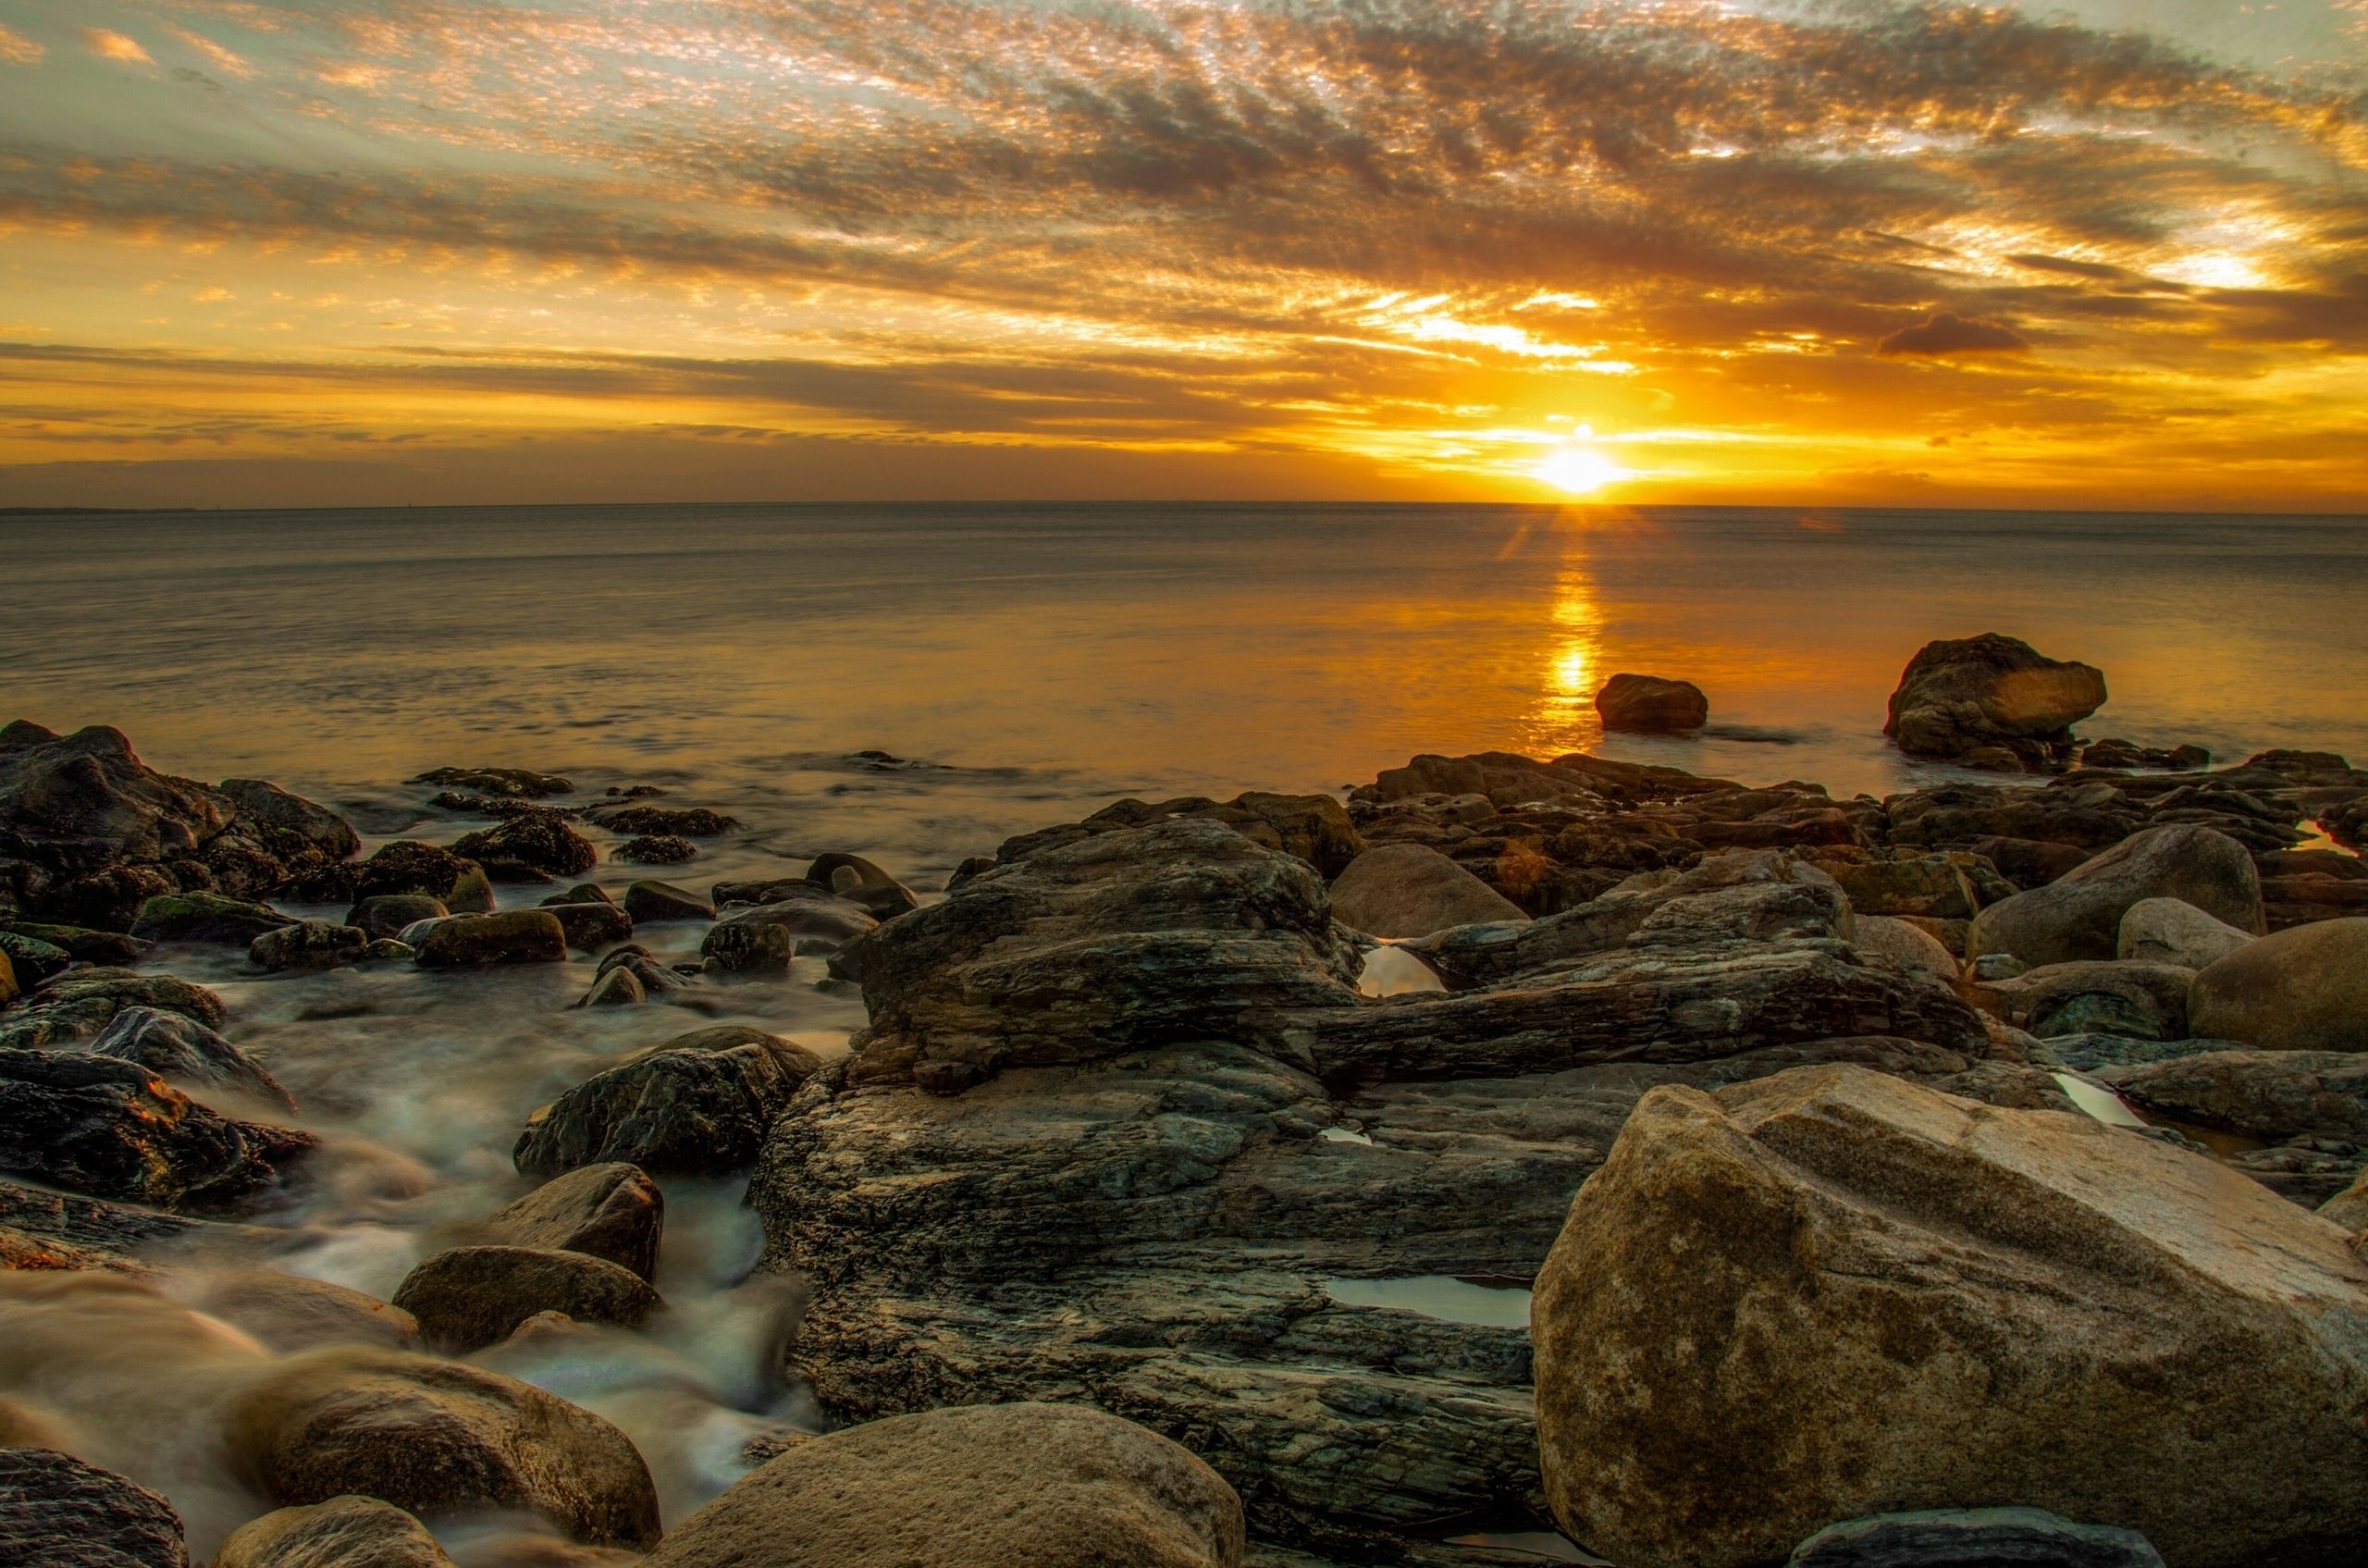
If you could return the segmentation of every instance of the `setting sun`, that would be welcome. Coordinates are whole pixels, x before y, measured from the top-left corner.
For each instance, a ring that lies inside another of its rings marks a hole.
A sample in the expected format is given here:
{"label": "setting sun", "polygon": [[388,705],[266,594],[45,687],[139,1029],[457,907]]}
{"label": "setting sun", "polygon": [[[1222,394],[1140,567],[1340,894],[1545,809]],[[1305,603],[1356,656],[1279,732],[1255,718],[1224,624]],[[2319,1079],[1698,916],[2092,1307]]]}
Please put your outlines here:
{"label": "setting sun", "polygon": [[1631,473],[1590,448],[1579,446],[1561,446],[1548,452],[1529,471],[1534,477],[1566,495],[1591,495],[1608,485],[1631,476]]}

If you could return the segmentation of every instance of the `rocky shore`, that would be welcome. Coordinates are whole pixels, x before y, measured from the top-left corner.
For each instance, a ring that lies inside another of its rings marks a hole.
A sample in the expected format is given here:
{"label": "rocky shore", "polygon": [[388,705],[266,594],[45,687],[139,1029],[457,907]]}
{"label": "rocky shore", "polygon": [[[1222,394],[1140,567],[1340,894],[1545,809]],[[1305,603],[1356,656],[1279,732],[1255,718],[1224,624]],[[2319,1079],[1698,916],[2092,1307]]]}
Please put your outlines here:
{"label": "rocky shore", "polygon": [[[266,1567],[868,1564],[1486,1565],[1604,1559],[1626,1568],[1891,1563],[2350,1564],[2368,1528],[2368,773],[2327,753],[2277,751],[2216,769],[2190,751],[2073,740],[2104,679],[1997,636],[1931,645],[1902,677],[1891,733],[1976,772],[1881,800],[1574,756],[1422,756],[1347,794],[1123,801],[966,861],[941,895],[844,852],[700,888],[604,869],[681,864],[737,825],[723,815],[518,769],[438,769],[413,786],[462,832],[373,846],[336,811],[255,780],[203,784],[150,770],[113,730],[0,729],[0,1562]],[[381,1294],[331,1283],[290,1250],[306,1205],[364,1167],[211,975],[368,976],[373,994],[589,971],[540,1003],[560,1029],[634,1027],[639,1043],[515,1112],[512,1197],[426,1231]],[[678,1285],[676,1199],[745,1183],[768,1327],[749,1366],[720,1380],[676,1368],[604,1415],[570,1397],[585,1364],[684,1352],[707,1307]],[[723,1018],[813,989],[859,1001],[865,1022],[842,1053]],[[1708,700],[1687,683],[1624,676],[1606,705],[1639,728],[1698,727]],[[170,1451],[114,1434],[143,1389],[173,1411]],[[651,1434],[712,1427],[697,1465]]]}

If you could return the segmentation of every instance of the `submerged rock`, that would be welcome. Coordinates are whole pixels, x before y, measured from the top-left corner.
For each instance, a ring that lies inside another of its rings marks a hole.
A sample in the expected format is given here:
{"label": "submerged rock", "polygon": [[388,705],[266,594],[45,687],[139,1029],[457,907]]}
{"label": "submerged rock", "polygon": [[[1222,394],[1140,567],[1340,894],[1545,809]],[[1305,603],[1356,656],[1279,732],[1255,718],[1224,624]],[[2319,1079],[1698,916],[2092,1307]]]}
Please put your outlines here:
{"label": "submerged rock", "polygon": [[268,1500],[282,1506],[316,1503],[361,1493],[420,1514],[476,1509],[518,1510],[539,1515],[576,1539],[597,1545],[649,1546],[660,1535],[658,1500],[646,1466],[629,1440],[602,1418],[515,1379],[468,1365],[399,1352],[351,1349],[312,1352],[283,1361],[232,1408],[224,1436],[233,1459]]}
{"label": "submerged rock", "polygon": [[1885,1508],[1950,1508],[1997,1496],[2145,1535],[2171,1562],[2266,1561],[2336,1568],[2368,1527],[2368,1267],[2334,1228],[2207,1159],[2078,1117],[1992,1109],[1852,1068],[1819,1068],[1704,1093],[1666,1088],[1641,1101],[1603,1167],[1578,1195],[1534,1303],[1540,1432],[1546,1488],[1568,1532],[1630,1568],[1733,1568],[1775,1561],[1823,1523]]}
{"label": "submerged rock", "polygon": [[750,977],[784,978],[792,971],[794,942],[788,926],[770,921],[731,920],[713,925],[701,942],[700,952],[712,972]]}
{"label": "submerged rock", "polygon": [[254,1267],[207,1278],[188,1298],[191,1306],[246,1331],[273,1351],[290,1352],[339,1345],[361,1345],[407,1351],[420,1348],[419,1325],[410,1313],[355,1290],[327,1282]]}
{"label": "submerged rock", "polygon": [[1910,756],[1959,759],[1987,748],[2001,749],[2026,768],[2044,765],[2054,747],[2068,747],[2071,724],[2095,711],[2107,698],[2103,673],[2090,665],[2048,659],[2017,639],[1991,632],[1973,638],[1930,642],[1910,660],[1890,701],[1884,730]]}
{"label": "submerged rock", "polygon": [[716,908],[693,892],[663,882],[642,880],[628,884],[623,907],[635,923],[690,920],[713,920]]}
{"label": "submerged rock", "polygon": [[697,858],[697,846],[687,838],[677,834],[645,834],[628,840],[612,850],[611,859],[627,864],[663,865],[684,864]]}
{"label": "submerged rock", "polygon": [[214,1561],[213,1568],[451,1568],[451,1561],[431,1533],[413,1515],[373,1497],[348,1495],[313,1505],[280,1509],[242,1525],[225,1540]]}
{"label": "submerged rock", "polygon": [[310,1134],[226,1118],[167,1085],[145,1068],[110,1057],[30,1050],[0,1051],[0,1169],[92,1195],[174,1208],[220,1209],[251,1198],[278,1181],[281,1172],[317,1142]]}
{"label": "submerged rock", "polygon": [[615,1263],[582,1252],[500,1245],[456,1247],[428,1257],[413,1268],[393,1296],[392,1304],[414,1316],[428,1345],[446,1353],[463,1354],[503,1341],[526,1319],[545,1312],[559,1312],[576,1321],[639,1327],[665,1304],[643,1277]]}
{"label": "submerged rock", "polygon": [[397,937],[406,927],[423,920],[440,919],[452,912],[439,898],[422,894],[384,894],[360,898],[347,913],[344,923],[363,930],[373,938]]}
{"label": "submerged rock", "polygon": [[2004,950],[2034,966],[2114,958],[2118,951],[2120,921],[2135,904],[2153,898],[2177,898],[2242,931],[2257,933],[2264,929],[2259,882],[2251,856],[2241,845],[2207,826],[2173,824],[2140,831],[2045,886],[2021,893],[1983,908],[1974,919],[1968,942],[1972,957]]}
{"label": "submerged rock", "polygon": [[166,1500],[112,1472],[94,1467],[68,1454],[39,1447],[0,1446],[0,1562],[29,1568],[189,1568],[180,1518]]}
{"label": "submerged rock", "polygon": [[[714,890],[726,924],[764,924],[782,927],[794,945],[813,943],[835,948],[876,928],[880,922],[859,905],[801,880],[792,882],[759,884],[720,884]],[[757,893],[762,896],[729,896]]]}
{"label": "submerged rock", "polygon": [[1328,889],[1333,916],[1353,929],[1385,939],[1425,936],[1455,926],[1498,921],[1524,922],[1530,918],[1518,907],[1437,851],[1417,844],[1391,844],[1370,848],[1351,862]]}
{"label": "submerged rock", "polygon": [[740,823],[731,816],[702,808],[678,808],[641,805],[595,807],[586,813],[587,820],[613,833],[638,838],[669,838],[677,840],[717,836],[740,827]]}
{"label": "submerged rock", "polygon": [[1594,696],[1595,707],[1606,730],[1643,733],[1680,733],[1700,729],[1708,721],[1708,704],[1701,689],[1691,682],[1625,673],[1614,673]]}
{"label": "submerged rock", "polygon": [[2333,1051],[2368,1051],[2368,918],[2342,918],[2296,927],[2259,939],[2214,962],[2198,974],[2189,1000],[2190,1020],[2197,1033],[2239,1040],[2262,1048]]}
{"label": "submerged rock", "polygon": [[664,1218],[664,1200],[660,1189],[639,1167],[621,1161],[585,1166],[551,1179],[492,1215],[486,1224],[490,1239],[510,1246],[565,1250],[608,1260],[648,1280],[654,1279]]}
{"label": "submerged rock", "polygon": [[649,1568],[801,1568],[811,1563],[838,1568],[1237,1568],[1245,1542],[1241,1502],[1223,1479],[1184,1448],[1130,1423],[1089,1408],[1021,1403],[942,1410],[865,1424],[800,1444],[745,1478],[673,1529],[648,1560]]}
{"label": "submerged rock", "polygon": [[678,1037],[593,1077],[537,1113],[517,1141],[512,1161],[523,1174],[550,1176],[595,1163],[627,1162],[655,1175],[720,1175],[752,1165],[766,1129],[802,1082],[821,1066],[810,1052],[770,1034],[739,1026],[720,1026]]}

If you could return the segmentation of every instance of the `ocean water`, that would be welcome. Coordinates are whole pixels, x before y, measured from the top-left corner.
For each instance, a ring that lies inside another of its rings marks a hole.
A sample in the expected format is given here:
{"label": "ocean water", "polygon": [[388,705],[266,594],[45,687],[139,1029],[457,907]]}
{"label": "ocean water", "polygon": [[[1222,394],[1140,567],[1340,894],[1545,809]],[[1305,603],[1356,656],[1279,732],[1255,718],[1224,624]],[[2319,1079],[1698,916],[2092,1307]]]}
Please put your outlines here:
{"label": "ocean water", "polygon": [[[1423,752],[1594,750],[1759,783],[1798,778],[1881,795],[1948,776],[1899,758],[1879,733],[1901,665],[1927,639],[1997,629],[2104,669],[2113,700],[2085,729],[2158,746],[2193,740],[2229,760],[2275,745],[2368,753],[2368,523],[2361,519],[1947,512],[1370,507],[693,507],[425,510],[0,519],[0,719],[119,726],[152,764],[194,777],[264,776],[346,809],[371,845],[400,834],[447,840],[477,824],[426,810],[411,776],[438,764],[516,765],[570,774],[585,796],[633,784],[734,813],[745,825],[660,876],[700,888],[725,877],[791,874],[828,849],[869,854],[928,896],[962,858],[1124,796],[1338,788]],[[162,949],[151,966],[217,987],[231,1012],[225,1032],[282,1080],[326,1150],[253,1239],[171,1259],[151,1282],[0,1274],[0,1414],[172,1499],[201,1557],[264,1505],[222,1439],[221,1410],[281,1352],[204,1310],[221,1276],[268,1268],[390,1295],[411,1266],[522,1191],[510,1144],[533,1108],[629,1054],[709,1022],[751,1022],[832,1056],[863,1020],[860,1000],[817,990],[812,959],[786,984],[701,988],[702,1006],[578,1010],[589,962],[458,976],[389,968],[263,976],[232,948]],[[740,1475],[747,1438],[818,1417],[776,1369],[795,1296],[747,1273],[761,1238],[731,1181],[669,1182],[661,1327],[479,1357],[616,1421],[648,1457],[671,1523]],[[1621,669],[1695,679],[1710,696],[1712,732],[1685,741],[1601,736],[1590,697]],[[1512,1293],[1453,1280],[1340,1282],[1372,1305],[1518,1322]],[[637,931],[665,960],[695,960],[701,926]],[[207,1093],[226,1113],[271,1116]]]}

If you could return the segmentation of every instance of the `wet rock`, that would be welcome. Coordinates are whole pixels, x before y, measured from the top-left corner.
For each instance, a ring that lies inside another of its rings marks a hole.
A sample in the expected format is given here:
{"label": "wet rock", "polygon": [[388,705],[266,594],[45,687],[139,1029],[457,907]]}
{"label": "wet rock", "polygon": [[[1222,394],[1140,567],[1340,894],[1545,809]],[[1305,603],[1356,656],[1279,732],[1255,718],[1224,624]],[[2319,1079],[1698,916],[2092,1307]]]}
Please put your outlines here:
{"label": "wet rock", "polygon": [[787,925],[767,921],[738,920],[717,923],[704,936],[699,951],[712,972],[747,977],[784,978],[791,972],[794,939]]}
{"label": "wet rock", "polygon": [[686,837],[671,834],[646,834],[630,839],[611,852],[613,860],[628,864],[668,865],[686,863],[697,857],[697,846]]}
{"label": "wet rock", "polygon": [[2140,769],[2188,771],[2207,767],[2212,758],[2207,748],[2187,744],[2170,748],[2145,748],[2124,739],[2107,738],[2090,742],[2080,750],[2079,765],[2084,769],[2131,771]]}
{"label": "wet rock", "polygon": [[429,926],[418,945],[417,961],[422,968],[452,968],[563,961],[567,955],[567,932],[560,919],[547,909],[532,908],[452,916]]}
{"label": "wet rock", "polygon": [[420,1349],[420,1327],[410,1312],[339,1284],[262,1269],[245,1269],[207,1278],[188,1298],[191,1306],[244,1330],[274,1352],[292,1352],[340,1345],[358,1345],[401,1351]]}
{"label": "wet rock", "polygon": [[358,855],[362,842],[352,825],[334,811],[264,781],[234,778],[221,781],[215,788],[234,805],[237,818],[270,833],[290,835],[334,862]]}
{"label": "wet rock", "polygon": [[317,1142],[308,1134],[226,1118],[172,1088],[143,1067],[109,1057],[31,1050],[0,1051],[0,1170],[95,1196],[173,1208],[222,1209],[262,1192]]}
{"label": "wet rock", "polygon": [[0,926],[0,931],[65,951],[73,960],[101,965],[119,966],[136,963],[149,952],[151,945],[117,931],[104,931],[41,921],[11,921]]}
{"label": "wet rock", "polygon": [[1577,752],[1545,762],[1513,753],[1487,752],[1452,759],[1433,754],[1417,755],[1404,768],[1382,771],[1375,784],[1353,792],[1353,799],[1383,803],[1427,794],[1452,797],[1475,794],[1502,808],[1564,800],[1594,805],[1606,800],[1675,798],[1741,787],[1728,781],[1699,778],[1680,770],[1615,762]]}
{"label": "wet rock", "polygon": [[212,1568],[451,1568],[452,1562],[425,1525],[412,1514],[372,1497],[348,1495],[313,1505],[280,1509],[243,1525],[223,1542]]}
{"label": "wet rock", "polygon": [[[762,924],[781,927],[794,944],[809,943],[835,948],[877,928],[879,922],[860,906],[800,880],[795,883],[764,884],[760,889],[750,889],[748,884],[718,884],[718,903],[726,924]],[[722,896],[726,889],[760,891],[770,896],[759,899],[727,900]]]}
{"label": "wet rock", "polygon": [[462,1354],[505,1340],[519,1325],[540,1312],[556,1311],[580,1322],[638,1327],[664,1306],[646,1278],[617,1264],[580,1252],[500,1245],[457,1247],[425,1259],[411,1271],[395,1293],[391,1303],[413,1315],[428,1345],[447,1353]]}
{"label": "wet rock", "polygon": [[808,868],[805,879],[863,908],[876,920],[886,921],[919,907],[918,896],[878,865],[861,857],[832,852],[817,858]]}
{"label": "wet rock", "polygon": [[1700,729],[1707,722],[1709,708],[1703,691],[1691,682],[1622,673],[1613,674],[1595,695],[1594,704],[1605,730],[1641,733],[1678,733]]}
{"label": "wet rock", "polygon": [[[245,1228],[162,1212],[142,1206],[109,1202],[0,1179],[0,1224],[13,1231],[76,1249],[119,1256],[194,1237],[228,1240]],[[273,1239],[259,1229],[249,1232],[249,1239],[261,1242]]]}
{"label": "wet rock", "polygon": [[2065,1035],[2045,1041],[2033,1053],[2033,1060],[2092,1074],[2114,1066],[2139,1066],[2210,1052],[2244,1049],[2240,1043],[2208,1039],[2161,1041],[2102,1033]]}
{"label": "wet rock", "polygon": [[2008,1021],[2041,1038],[2100,1033],[2157,1041],[2189,1038],[2188,994],[2196,971],[2174,966],[2137,962],[2077,962],[2039,967],[2009,980],[1986,983],[1983,991]]}
{"label": "wet rock", "polygon": [[[42,905],[45,911],[67,922],[117,932],[129,932],[147,901],[177,893],[181,885],[179,876],[154,864],[114,865],[55,886]],[[198,869],[199,878],[211,879],[202,867]]]}
{"label": "wet rock", "polygon": [[0,929],[0,961],[8,967],[10,987],[6,995],[0,997],[0,1006],[14,999],[21,988],[36,985],[67,969],[74,960],[69,951],[43,940]]}
{"label": "wet rock", "polygon": [[1922,973],[1946,983],[1954,983],[1960,977],[1960,967],[1950,950],[1934,937],[1903,920],[1888,917],[1860,914],[1855,922],[1854,946],[1870,962],[1903,972]]}
{"label": "wet rock", "polygon": [[373,938],[398,937],[406,927],[423,920],[441,919],[452,912],[439,898],[423,894],[381,894],[362,898],[348,911],[343,923],[360,929]]}
{"label": "wet rock", "polygon": [[6,952],[0,952],[0,1008],[16,1002],[20,994],[20,987],[17,979],[12,959]]}
{"label": "wet rock", "polygon": [[2101,1068],[2095,1075],[2131,1103],[2168,1119],[2227,1130],[2274,1143],[2305,1140],[2334,1140],[2368,1147],[2368,1056],[2339,1052],[2224,1050],[2182,1056],[2152,1063]]}
{"label": "wet rock", "polygon": [[215,1028],[225,1020],[226,1008],[214,992],[171,977],[139,975],[108,969],[77,969],[62,973],[27,997],[23,1008],[0,1016],[0,1049],[41,1046],[92,1039],[123,1009],[138,1006],[178,1013]]}
{"label": "wet rock", "polygon": [[1831,1525],[1798,1545],[1786,1568],[2163,1568],[2163,1558],[2140,1534],[2110,1526],[2076,1524],[2037,1508],[1987,1507],[1882,1514]]}
{"label": "wet rock", "polygon": [[350,966],[362,960],[371,937],[360,928],[326,921],[299,921],[255,937],[249,947],[251,960],[267,971],[318,970]]}
{"label": "wet rock", "polygon": [[[0,1224],[0,1271],[33,1272],[102,1270],[142,1273],[142,1266],[124,1257],[26,1232]],[[8,1402],[0,1399],[0,1447],[15,1446],[7,1432]]]}
{"label": "wet rock", "polygon": [[421,1514],[474,1509],[517,1510],[540,1515],[579,1541],[648,1547],[660,1534],[657,1499],[647,1468],[624,1435],[598,1417],[520,1381],[464,1364],[389,1352],[348,1349],[307,1352],[282,1363],[233,1408],[224,1433],[232,1456],[265,1497],[281,1506],[314,1503],[363,1493]]}
{"label": "wet rock", "polygon": [[712,920],[716,914],[715,907],[688,890],[662,882],[644,880],[629,883],[623,901],[624,909],[635,923],[676,920]]}
{"label": "wet rock", "polygon": [[519,1139],[512,1158],[521,1173],[548,1177],[599,1162],[628,1162],[654,1175],[721,1175],[753,1164],[764,1131],[803,1081],[821,1065],[811,1053],[773,1036],[739,1026],[722,1026],[680,1036],[589,1079],[536,1115]]}
{"label": "wet rock", "polygon": [[2107,699],[2103,676],[2092,666],[2047,659],[2020,640],[1992,633],[1970,638],[1929,643],[1910,660],[1890,701],[1884,730],[1910,756],[1954,759],[1986,747],[2003,748],[2029,767],[2044,766],[2054,748],[2069,744],[2071,724],[2095,711]]}
{"label": "wet rock", "polygon": [[430,784],[516,799],[535,799],[574,793],[574,784],[563,777],[522,769],[492,768],[470,769],[447,766],[429,771],[408,781],[416,784]]}
{"label": "wet rock", "polygon": [[588,902],[546,903],[540,906],[560,921],[568,947],[590,953],[631,939],[634,932],[633,919],[612,902]]}
{"label": "wet rock", "polygon": [[452,853],[490,867],[496,863],[515,863],[552,876],[574,875],[590,869],[599,859],[596,848],[555,813],[538,812],[514,817],[496,827],[465,834],[452,845]]}
{"label": "wet rock", "polygon": [[[479,895],[469,879],[479,868],[443,847],[415,840],[395,840],[382,846],[365,859],[339,869],[339,874],[299,884],[297,895],[327,898],[340,895],[359,904],[379,895],[424,895],[442,901],[451,911],[473,907]],[[489,883],[481,896],[490,897]]]}
{"label": "wet rock", "polygon": [[185,942],[245,945],[262,934],[293,923],[294,918],[258,902],[227,897],[208,892],[176,893],[148,899],[141,908],[130,934],[144,942]]}
{"label": "wet rock", "polygon": [[573,885],[542,900],[543,907],[553,907],[562,904],[596,903],[617,907],[617,900],[597,883],[580,883]]}
{"label": "wet rock", "polygon": [[589,821],[622,835],[684,839],[719,836],[742,825],[731,816],[702,808],[675,808],[641,805],[595,808],[586,813]]}
{"label": "wet rock", "polygon": [[0,1446],[0,1562],[27,1568],[189,1568],[181,1521],[168,1501],[119,1475],[50,1449]]}
{"label": "wet rock", "polygon": [[598,961],[596,972],[600,978],[620,969],[628,970],[651,997],[685,989],[693,982],[658,959],[648,949],[638,944],[628,944],[609,951]]}
{"label": "wet rock", "polygon": [[0,853],[32,862],[61,880],[123,862],[153,862],[194,853],[226,830],[232,813],[231,803],[199,784],[157,773],[142,763],[120,731],[93,725],[63,736],[23,720],[0,727]]}
{"label": "wet rock", "polygon": [[2116,957],[2128,960],[2170,964],[2199,970],[2255,939],[2255,934],[2228,924],[2177,898],[2141,899],[2125,911],[2117,932]]}
{"label": "wet rock", "polygon": [[376,963],[416,962],[417,949],[395,938],[381,937],[371,940],[364,947],[363,957],[365,961]]}
{"label": "wet rock", "polygon": [[576,1006],[586,1008],[600,1008],[640,1005],[648,1000],[648,992],[635,968],[621,966],[600,972]]}
{"label": "wet rock", "polygon": [[293,1115],[296,1109],[293,1100],[273,1076],[214,1030],[185,1016],[143,1006],[128,1006],[117,1012],[88,1047],[92,1055],[130,1062],[156,1074],[193,1083],[218,1086],[276,1104]]}
{"label": "wet rock", "polygon": [[2368,1268],[2336,1230],[2210,1160],[2071,1116],[1990,1109],[1853,1068],[1817,1068],[1703,1094],[1672,1087],[1646,1095],[1572,1211],[1539,1280],[1534,1311],[1543,1475],[1557,1515],[1571,1534],[1631,1568],[1733,1568],[1777,1560],[1828,1520],[1998,1497],[2143,1533],[2172,1562],[2271,1561],[2334,1566],[2368,1525],[2368,1499],[2356,1481],[2368,1459]]}
{"label": "wet rock", "polygon": [[[1197,796],[1151,802],[1128,798],[1104,808],[1079,822],[1066,824],[1007,840],[998,850],[995,862],[1006,864],[1092,836],[1181,818],[1202,818],[1224,823],[1252,842],[1307,861],[1327,879],[1338,875],[1367,847],[1340,802],[1329,796],[1291,796],[1249,791],[1226,803]],[[883,920],[901,911],[892,907],[877,912]]]}
{"label": "wet rock", "polygon": [[1498,921],[1525,922],[1528,918],[1522,909],[1439,852],[1416,844],[1391,844],[1370,848],[1350,864],[1328,890],[1334,917],[1352,928],[1381,938],[1421,937],[1456,926]]}
{"label": "wet rock", "polygon": [[551,1179],[494,1214],[486,1224],[492,1240],[508,1246],[563,1250],[608,1260],[648,1280],[654,1279],[664,1217],[664,1199],[659,1187],[637,1167],[619,1161],[582,1167]]}
{"label": "wet rock", "polygon": [[825,1562],[835,1568],[1237,1568],[1245,1537],[1241,1503],[1225,1481],[1188,1451],[1129,1422],[1090,1409],[1035,1402],[951,1409],[870,1423],[803,1443],[736,1484],[674,1529],[648,1560],[650,1568],[787,1568]]}
{"label": "wet rock", "polygon": [[2141,831],[2044,887],[2026,891],[1984,908],[1976,916],[1969,939],[1973,955],[2004,950],[2036,966],[2115,957],[2121,920],[2133,905],[2149,898],[2177,898],[2240,930],[2255,932],[2264,930],[2259,883],[2251,857],[2242,846],[2210,828],[2180,824]]}
{"label": "wet rock", "polygon": [[2265,1049],[2368,1051],[2368,918],[2344,918],[2299,926],[2263,937],[2217,960],[2198,974],[2189,1000],[2189,1019],[2197,1033],[2234,1039]]}

